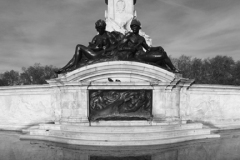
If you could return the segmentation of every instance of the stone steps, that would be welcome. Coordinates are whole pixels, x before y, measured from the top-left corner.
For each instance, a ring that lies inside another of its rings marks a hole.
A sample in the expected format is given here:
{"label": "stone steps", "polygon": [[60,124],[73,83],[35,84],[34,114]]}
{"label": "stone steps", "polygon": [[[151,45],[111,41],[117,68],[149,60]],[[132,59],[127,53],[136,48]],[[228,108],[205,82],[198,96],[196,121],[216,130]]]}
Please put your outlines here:
{"label": "stone steps", "polygon": [[39,129],[48,130],[60,130],[61,129],[61,125],[59,124],[40,124],[39,127]]}
{"label": "stone steps", "polygon": [[111,127],[113,126],[108,127],[90,126],[84,126],[78,127],[75,125],[63,125],[61,126],[61,130],[68,131],[79,132],[98,133],[142,133],[157,132],[170,131],[177,130],[196,129],[202,129],[203,125],[200,123],[193,123],[191,124],[180,124],[168,125],[150,126],[125,126],[119,127],[121,126],[117,126]]}
{"label": "stone steps", "polygon": [[146,133],[147,132],[156,132],[176,130],[191,129],[198,129],[203,127],[204,126],[200,123],[193,123],[189,124],[178,124],[168,125],[148,126],[107,126],[109,127],[103,126],[88,126],[68,125],[61,125],[45,124],[41,124],[39,125],[39,129],[44,130],[60,130],[77,132],[102,133],[110,132],[123,133],[142,132]]}
{"label": "stone steps", "polygon": [[[41,124],[38,128],[34,127],[27,130],[27,134],[22,136],[21,139],[31,139],[51,141],[55,142],[71,144],[84,145],[91,145],[96,146],[100,145],[107,146],[113,146],[146,145],[166,144],[179,142],[197,139],[208,138],[212,138],[219,137],[219,135],[211,135],[211,129],[205,128],[203,130],[203,125],[200,123],[191,123],[187,124],[183,123],[175,123],[169,124],[165,123],[156,125],[142,125],[131,126],[135,123],[130,122],[132,125],[114,126],[85,126],[68,124]],[[107,122],[107,123],[115,124],[111,122]],[[123,122],[126,124],[129,122]]]}
{"label": "stone steps", "polygon": [[48,131],[44,130],[34,130],[30,132],[30,135],[36,135],[49,136],[67,138],[77,139],[86,140],[91,140],[95,141],[99,140],[104,141],[135,141],[140,140],[138,141],[147,140],[157,140],[162,139],[179,137],[186,136],[199,135],[203,135],[210,134],[210,130],[208,129],[190,129],[188,130],[177,130],[160,132],[156,132],[140,133],[136,132],[128,133],[114,133],[116,132],[109,133],[111,132],[105,133],[98,133],[78,132],[61,131],[53,130]]}
{"label": "stone steps", "polygon": [[238,121],[237,123],[235,122],[231,123],[225,123],[219,124],[217,123],[213,125],[219,129],[217,130],[226,130],[235,129],[239,129],[240,128],[240,124]]}
{"label": "stone steps", "polygon": [[99,141],[87,140],[79,140],[66,138],[62,138],[49,136],[38,136],[26,135],[22,135],[20,138],[23,140],[38,140],[49,141],[59,143],[69,144],[76,145],[98,146],[137,146],[156,145],[169,144],[173,143],[177,143],[186,141],[202,139],[211,138],[217,138],[221,136],[217,135],[211,135],[208,134],[204,135],[196,135],[180,137],[170,138],[166,139],[154,140],[128,141],[103,141],[97,140]]}
{"label": "stone steps", "polygon": [[100,121],[98,122],[90,122],[90,126],[150,126],[161,125],[161,126],[165,125],[182,124],[186,124],[186,121],[172,121],[168,122],[164,121]]}
{"label": "stone steps", "polygon": [[39,125],[38,130],[36,127],[28,129],[28,135],[23,135],[20,139],[32,139],[50,141],[62,143],[82,145],[91,145],[96,146],[100,145],[109,146],[120,145],[118,146],[141,145],[149,145],[164,144],[173,143],[191,140],[198,139],[219,137],[219,135],[211,135],[211,129],[207,128],[203,129],[203,125],[200,123],[194,123],[186,124],[177,123],[173,124],[165,124],[138,126],[139,125],[133,126],[86,126],[76,125],[68,124],[70,125],[62,124],[43,124]]}

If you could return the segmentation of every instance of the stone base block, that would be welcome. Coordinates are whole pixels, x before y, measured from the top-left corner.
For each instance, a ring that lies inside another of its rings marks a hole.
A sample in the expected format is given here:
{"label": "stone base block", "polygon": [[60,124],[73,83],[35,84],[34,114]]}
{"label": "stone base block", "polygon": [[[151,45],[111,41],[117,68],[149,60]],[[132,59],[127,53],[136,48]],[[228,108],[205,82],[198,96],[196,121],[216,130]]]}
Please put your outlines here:
{"label": "stone base block", "polygon": [[113,141],[100,141],[82,140],[70,139],[66,138],[56,137],[36,136],[23,135],[22,134],[21,139],[26,140],[38,140],[49,141],[58,143],[62,143],[75,145],[94,146],[137,146],[156,145],[169,144],[183,142],[192,140],[196,140],[210,138],[219,138],[219,135],[197,135],[185,137],[180,137],[168,139],[153,140],[137,141],[117,141],[119,142]]}
{"label": "stone base block", "polygon": [[[133,146],[165,144],[171,143],[182,142],[184,141],[198,139],[214,137],[219,137],[219,135],[212,135],[210,129],[202,129],[203,125],[199,123],[194,123],[190,124],[173,124],[151,125],[141,125],[123,126],[92,126],[66,125],[40,125],[38,129],[33,129],[29,130],[29,135],[25,135],[20,138],[25,139],[38,139],[50,141],[57,142],[72,144],[84,145],[105,146],[116,146],[114,145],[123,146]],[[134,123],[138,122],[131,122]]]}

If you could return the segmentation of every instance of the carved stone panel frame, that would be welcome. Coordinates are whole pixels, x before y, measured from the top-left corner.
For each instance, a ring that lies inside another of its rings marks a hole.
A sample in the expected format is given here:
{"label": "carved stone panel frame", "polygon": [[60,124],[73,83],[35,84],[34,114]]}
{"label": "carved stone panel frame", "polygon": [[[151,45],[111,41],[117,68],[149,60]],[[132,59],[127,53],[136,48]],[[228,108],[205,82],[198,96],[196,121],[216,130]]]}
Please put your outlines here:
{"label": "carved stone panel frame", "polygon": [[89,90],[89,121],[110,120],[150,120],[152,117],[152,90]]}

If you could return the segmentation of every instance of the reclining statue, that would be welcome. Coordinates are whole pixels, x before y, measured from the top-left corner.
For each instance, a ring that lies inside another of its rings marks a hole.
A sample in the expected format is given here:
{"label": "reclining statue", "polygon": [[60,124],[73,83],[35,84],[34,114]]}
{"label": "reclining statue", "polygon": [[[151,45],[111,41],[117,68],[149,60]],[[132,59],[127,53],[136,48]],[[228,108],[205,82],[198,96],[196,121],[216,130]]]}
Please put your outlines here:
{"label": "reclining statue", "polygon": [[148,63],[162,67],[176,73],[180,72],[174,67],[171,61],[162,47],[150,47],[146,42],[145,38],[138,33],[141,28],[141,24],[137,19],[133,19],[130,26],[132,31],[133,32],[129,32],[125,35],[119,32],[114,31],[110,33],[110,32],[106,31],[106,24],[104,20],[99,20],[95,23],[95,27],[99,34],[95,36],[91,43],[90,41],[88,47],[79,44],[76,46],[75,53],[71,60],[62,68],[56,71],[57,74],[64,73],[75,70],[80,67],[85,65],[103,61],[119,60],[132,61],[139,61],[144,63]]}
{"label": "reclining statue", "polygon": [[[130,26],[132,30],[132,32],[127,33],[118,46],[118,53],[120,57],[120,59],[125,60],[133,60],[133,59],[144,62],[156,64],[159,66],[169,69],[173,72],[177,73],[180,71],[176,69],[167,55],[167,54],[162,47],[151,47],[146,43],[145,38],[140,35],[139,36],[139,31],[141,28],[141,24],[138,20],[134,19],[133,19]],[[145,49],[146,51],[143,50]]]}
{"label": "reclining statue", "polygon": [[87,47],[83,45],[79,44],[76,46],[75,53],[71,60],[62,68],[56,71],[57,74],[68,72],[74,70],[78,68],[81,63],[81,61],[85,60],[85,61],[97,59],[102,58],[109,52],[114,49],[110,47],[114,47],[117,43],[115,39],[110,32],[108,32],[105,30],[106,26],[106,24],[104,20],[99,20],[95,23],[95,27],[99,34],[94,37],[92,41],[93,42],[89,42],[89,46]]}

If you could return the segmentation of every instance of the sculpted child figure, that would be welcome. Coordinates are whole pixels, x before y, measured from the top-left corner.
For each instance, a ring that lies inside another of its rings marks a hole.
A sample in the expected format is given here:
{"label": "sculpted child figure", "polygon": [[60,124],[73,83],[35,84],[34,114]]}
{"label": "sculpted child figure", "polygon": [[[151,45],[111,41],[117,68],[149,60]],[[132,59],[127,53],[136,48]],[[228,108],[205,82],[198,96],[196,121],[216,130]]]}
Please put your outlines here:
{"label": "sculpted child figure", "polygon": [[110,33],[105,30],[106,26],[106,24],[104,20],[99,20],[95,23],[95,27],[99,34],[94,37],[92,41],[93,42],[89,42],[89,46],[87,47],[83,45],[79,44],[76,46],[75,53],[71,60],[62,68],[55,72],[58,73],[58,74],[67,72],[78,68],[81,61],[84,55],[87,60],[91,60],[101,58],[108,52],[112,50],[111,47],[116,42]]}
{"label": "sculpted child figure", "polygon": [[[167,55],[167,54],[162,47],[149,47],[145,40],[140,34],[139,36],[139,31],[141,28],[141,24],[138,20],[134,19],[133,19],[130,26],[133,32],[129,32],[123,39],[118,48],[119,54],[122,58],[123,59],[127,60],[136,59],[142,61],[154,63],[160,66],[167,68],[176,73],[180,71],[176,69]],[[145,49],[146,51],[143,50]]]}

